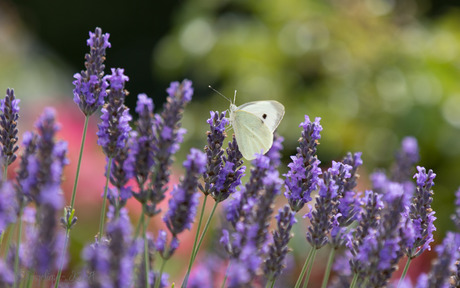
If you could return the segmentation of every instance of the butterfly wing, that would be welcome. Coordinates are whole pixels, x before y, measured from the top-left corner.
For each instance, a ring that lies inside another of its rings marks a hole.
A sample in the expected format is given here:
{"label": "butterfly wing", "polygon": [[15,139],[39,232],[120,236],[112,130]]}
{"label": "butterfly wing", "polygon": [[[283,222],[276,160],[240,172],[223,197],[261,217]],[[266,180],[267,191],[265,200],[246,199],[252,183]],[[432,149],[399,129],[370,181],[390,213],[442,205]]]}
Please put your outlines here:
{"label": "butterfly wing", "polygon": [[259,101],[249,102],[242,105],[237,108],[237,111],[243,111],[247,112],[256,116],[267,126],[269,130],[273,133],[278,126],[284,116],[285,110],[284,106],[280,103],[276,101],[271,100],[269,101]]}
{"label": "butterfly wing", "polygon": [[249,160],[255,159],[254,153],[261,153],[265,154],[271,147],[273,143],[273,133],[265,123],[255,114],[247,112],[248,111],[238,109],[238,110],[234,112],[232,124],[239,149],[243,156],[245,158]]}

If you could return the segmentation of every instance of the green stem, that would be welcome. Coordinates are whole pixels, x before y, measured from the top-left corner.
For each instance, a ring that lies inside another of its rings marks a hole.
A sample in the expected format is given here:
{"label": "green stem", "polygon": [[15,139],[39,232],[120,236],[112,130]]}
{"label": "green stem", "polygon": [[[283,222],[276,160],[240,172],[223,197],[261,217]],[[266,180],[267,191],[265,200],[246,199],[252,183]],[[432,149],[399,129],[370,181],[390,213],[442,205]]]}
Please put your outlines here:
{"label": "green stem", "polygon": [[303,288],[306,288],[308,284],[310,275],[312,270],[313,265],[316,254],[316,252],[319,250],[315,249],[313,251],[312,259],[311,259],[309,264],[308,266],[308,270],[304,283]]}
{"label": "green stem", "polygon": [[[141,216],[142,217],[140,217],[136,226],[134,237],[135,238],[137,238],[140,232],[142,226],[144,222],[144,218],[145,216],[143,212]],[[145,205],[144,203],[143,206]]]}
{"label": "green stem", "polygon": [[358,273],[355,273],[353,277],[352,281],[350,285],[350,288],[355,288],[355,287],[357,283],[358,277]]}
{"label": "green stem", "polygon": [[267,282],[265,287],[268,288],[273,288],[276,280],[276,278],[272,277],[274,278],[270,278]]}
{"label": "green stem", "polygon": [[314,250],[317,250],[313,247],[312,247],[306,259],[300,274],[298,278],[296,283],[295,288],[299,288],[301,284],[305,274],[310,260],[314,252]]}
{"label": "green stem", "polygon": [[18,228],[17,245],[15,258],[14,263],[14,283],[13,287],[18,287],[18,281],[19,279],[17,278],[19,267],[19,252],[22,235],[22,215],[23,207],[21,207],[19,211],[18,224],[19,225]]}
{"label": "green stem", "polygon": [[412,260],[411,258],[408,258],[404,269],[403,271],[397,287],[401,287],[400,286],[404,280],[409,268],[410,264]]}
{"label": "green stem", "polygon": [[196,232],[193,246],[187,271],[181,286],[182,288],[186,288],[188,280],[192,265],[194,260],[195,252],[197,247],[198,237],[201,227],[203,217],[208,195],[205,195],[201,211],[197,228],[197,232]]}
{"label": "green stem", "polygon": [[[143,232],[144,248],[144,255],[145,275],[145,279],[146,287],[150,287],[149,276],[149,269],[150,271],[149,262],[149,255],[148,244],[148,240],[146,236],[147,230],[148,221],[145,218],[145,214],[146,213],[142,213]],[[144,202],[143,207],[143,212],[145,211],[145,206],[146,204]]]}
{"label": "green stem", "polygon": [[2,182],[4,182],[8,179],[7,178],[8,165],[5,165],[4,168],[2,180]]}
{"label": "green stem", "polygon": [[164,268],[166,264],[167,259],[163,259],[161,267],[159,272],[158,277],[155,277],[155,288],[159,288],[160,286],[161,281]]}
{"label": "green stem", "polygon": [[329,256],[325,273],[323,277],[322,288],[326,288],[332,267],[333,262],[335,255],[336,249],[334,248],[332,248],[330,252]]}
{"label": "green stem", "polygon": [[8,227],[4,233],[8,234],[7,235],[7,237],[4,250],[4,259],[6,259],[9,251],[10,245],[12,238],[12,236],[14,232],[17,228],[17,223],[13,224],[12,226],[12,224],[8,225]]}
{"label": "green stem", "polygon": [[221,288],[224,288],[226,283],[226,281],[228,277],[228,272],[230,268],[231,262],[230,260],[229,263],[228,263],[226,271],[223,282],[222,283]]}
{"label": "green stem", "polygon": [[110,177],[112,162],[113,158],[111,156],[108,161],[108,166],[106,176],[106,184],[105,186],[103,200],[103,204],[101,212],[99,227],[99,232],[98,239],[101,240],[103,235],[103,231],[105,222],[105,214],[107,198],[107,194],[109,181]]}
{"label": "green stem", "polygon": [[87,129],[90,115],[89,117],[88,114],[85,118],[85,120],[82,138],[81,144],[79,157],[77,167],[75,179],[73,187],[73,189],[71,201],[71,211],[73,210],[75,202],[77,186],[78,182],[81,164],[82,157],[84,145],[86,137]]}
{"label": "green stem", "polygon": [[66,219],[68,224],[67,223],[66,231],[65,240],[62,253],[60,259],[59,269],[57,275],[55,284],[55,288],[57,288],[59,284],[64,262],[64,256],[69,242],[71,225],[73,221],[74,217],[74,208],[77,188],[80,170],[83,152],[86,136],[89,119],[89,115],[85,115],[85,119],[80,148],[80,150],[77,167],[76,174],[73,187],[71,202],[70,207],[70,219]]}
{"label": "green stem", "polygon": [[[60,278],[61,276],[64,263],[64,258],[65,252],[67,248],[68,242],[69,240],[70,228],[67,227],[66,231],[65,240],[62,253],[60,257],[59,269],[56,277],[55,288],[58,288],[59,286]],[[68,226],[70,226],[69,224]]]}

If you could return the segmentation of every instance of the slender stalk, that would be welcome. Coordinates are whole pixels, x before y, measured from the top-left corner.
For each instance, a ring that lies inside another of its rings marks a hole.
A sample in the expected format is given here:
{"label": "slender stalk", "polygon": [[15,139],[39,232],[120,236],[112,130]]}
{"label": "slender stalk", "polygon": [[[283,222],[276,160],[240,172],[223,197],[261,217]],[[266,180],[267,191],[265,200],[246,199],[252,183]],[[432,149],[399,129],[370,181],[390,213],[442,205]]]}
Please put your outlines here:
{"label": "slender stalk", "polygon": [[[143,232],[144,248],[144,255],[145,275],[145,279],[146,287],[150,287],[149,276],[150,271],[149,262],[149,255],[148,244],[148,240],[146,236],[148,222],[145,218],[145,214],[146,213],[142,213]],[[145,211],[145,202],[143,205],[143,212]]]}
{"label": "slender stalk", "polygon": [[11,241],[12,239],[13,231],[15,231],[15,227],[17,230],[17,223],[13,225],[10,224],[4,233],[8,234],[7,235],[4,251],[4,259],[8,258],[7,257],[10,246]]}
{"label": "slender stalk", "polygon": [[408,257],[406,264],[399,281],[397,287],[399,288],[404,280],[409,268],[410,264],[412,260],[412,259]]}
{"label": "slender stalk", "polygon": [[336,249],[332,248],[330,252],[326,268],[325,273],[323,277],[322,288],[326,288],[332,267],[333,262],[335,255]]}
{"label": "slender stalk", "polygon": [[104,226],[105,222],[105,214],[107,198],[107,194],[109,181],[110,177],[112,162],[113,158],[111,156],[108,161],[108,166],[106,176],[106,183],[104,191],[103,202],[103,204],[101,212],[99,227],[99,233],[98,238],[99,240],[102,239]]}
{"label": "slender stalk", "polygon": [[7,175],[8,168],[8,165],[5,165],[4,168],[2,180],[2,182],[4,182],[8,179],[7,178],[8,173]]}
{"label": "slender stalk", "polygon": [[226,271],[223,282],[222,283],[221,288],[224,288],[226,283],[226,281],[228,277],[228,272],[230,268],[231,262],[230,260],[229,263],[228,263]]}
{"label": "slender stalk", "polygon": [[34,276],[33,278],[34,272],[33,270],[27,272],[29,273],[28,276],[26,287],[28,288],[32,287],[34,280]]}
{"label": "slender stalk", "polygon": [[299,288],[301,284],[307,269],[309,262],[313,255],[315,248],[312,247],[306,259],[300,274],[296,283],[295,288]]}
{"label": "slender stalk", "polygon": [[358,277],[358,273],[355,273],[353,277],[352,281],[350,285],[350,288],[355,288],[355,287],[357,283]]}
{"label": "slender stalk", "polygon": [[86,115],[85,118],[84,126],[83,130],[79,156],[77,166],[76,174],[73,187],[72,194],[71,202],[70,206],[71,216],[72,219],[66,219],[68,224],[66,228],[66,232],[64,245],[63,250],[61,254],[59,268],[57,275],[55,284],[55,288],[57,288],[59,284],[61,275],[62,273],[64,258],[65,251],[67,250],[67,246],[69,242],[71,225],[74,215],[74,208],[77,188],[80,170],[83,152],[86,136],[89,119],[90,115]]}
{"label": "slender stalk", "polygon": [[[144,219],[145,215],[146,214],[142,213],[141,217],[140,217],[136,226],[134,237],[135,238],[137,238],[141,229],[142,226],[144,222]],[[144,207],[144,204],[143,205]]]}
{"label": "slender stalk", "polygon": [[276,278],[272,277],[274,278],[270,278],[267,282],[265,287],[268,288],[273,288],[276,280]]}
{"label": "slender stalk", "polygon": [[181,286],[182,288],[186,288],[188,280],[192,265],[195,257],[193,256],[196,256],[195,251],[197,251],[197,247],[198,237],[201,227],[203,217],[208,195],[205,195],[201,211],[197,228],[197,232],[196,232],[193,246],[187,271]]}
{"label": "slender stalk", "polygon": [[19,252],[22,235],[22,221],[21,217],[22,215],[23,207],[21,207],[19,212],[18,223],[18,228],[17,245],[15,258],[14,263],[14,283],[13,287],[15,288],[18,287],[18,281],[19,279],[17,278],[19,267]]}
{"label": "slender stalk", "polygon": [[217,207],[220,202],[218,201],[216,201],[214,205],[206,223],[202,232],[197,246],[194,252],[193,261],[195,260],[196,256],[201,245],[205,235],[210,225],[211,220],[215,212]]}
{"label": "slender stalk", "polygon": [[[66,249],[68,244],[70,231],[70,228],[67,227],[66,232],[64,245],[63,250],[60,256],[60,260],[58,273],[57,274],[55,283],[54,287],[57,288],[59,287],[60,278],[61,276],[64,263],[64,257]],[[70,226],[69,224],[68,226]]]}
{"label": "slender stalk", "polygon": [[75,179],[73,187],[73,189],[71,201],[71,211],[73,210],[75,202],[77,186],[78,182],[81,164],[82,157],[84,145],[86,137],[87,129],[90,115],[89,117],[88,114],[85,118],[85,121],[83,131],[82,139],[81,144],[79,157],[77,167]]}
{"label": "slender stalk", "polygon": [[166,264],[167,260],[168,259],[163,259],[161,267],[159,272],[158,277],[155,277],[155,288],[159,288],[160,286],[161,281],[164,268]]}
{"label": "slender stalk", "polygon": [[311,258],[310,262],[308,266],[308,270],[304,283],[303,288],[306,288],[308,284],[310,275],[312,270],[312,268],[316,254],[317,250],[318,251],[317,249],[313,249],[313,254]]}

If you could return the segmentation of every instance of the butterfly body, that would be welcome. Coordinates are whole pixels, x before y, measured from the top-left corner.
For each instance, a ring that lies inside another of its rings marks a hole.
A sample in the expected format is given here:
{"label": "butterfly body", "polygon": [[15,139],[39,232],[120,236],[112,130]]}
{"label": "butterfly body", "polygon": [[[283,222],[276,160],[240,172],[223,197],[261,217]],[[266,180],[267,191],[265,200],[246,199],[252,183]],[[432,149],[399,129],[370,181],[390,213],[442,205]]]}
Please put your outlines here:
{"label": "butterfly body", "polygon": [[273,143],[273,134],[281,121],[284,115],[285,110],[283,105],[276,101],[268,100],[266,101],[259,101],[249,102],[237,107],[236,105],[232,104],[230,106],[230,122],[234,130],[237,143],[240,150],[244,158],[251,160],[255,158],[255,153],[261,153],[265,154],[271,147]]}

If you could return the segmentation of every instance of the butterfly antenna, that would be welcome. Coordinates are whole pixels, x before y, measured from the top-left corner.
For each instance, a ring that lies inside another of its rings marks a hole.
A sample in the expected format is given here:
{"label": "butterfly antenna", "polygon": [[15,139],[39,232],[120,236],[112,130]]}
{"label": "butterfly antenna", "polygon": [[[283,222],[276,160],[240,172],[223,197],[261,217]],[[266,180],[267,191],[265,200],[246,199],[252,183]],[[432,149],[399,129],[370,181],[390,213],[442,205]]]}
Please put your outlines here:
{"label": "butterfly antenna", "polygon": [[233,104],[229,98],[225,96],[221,93],[215,89],[210,85],[208,85],[208,87],[218,94],[224,98],[232,104]]}
{"label": "butterfly antenna", "polygon": [[237,90],[235,90],[234,95],[234,102],[232,103],[236,103],[236,98]]}

